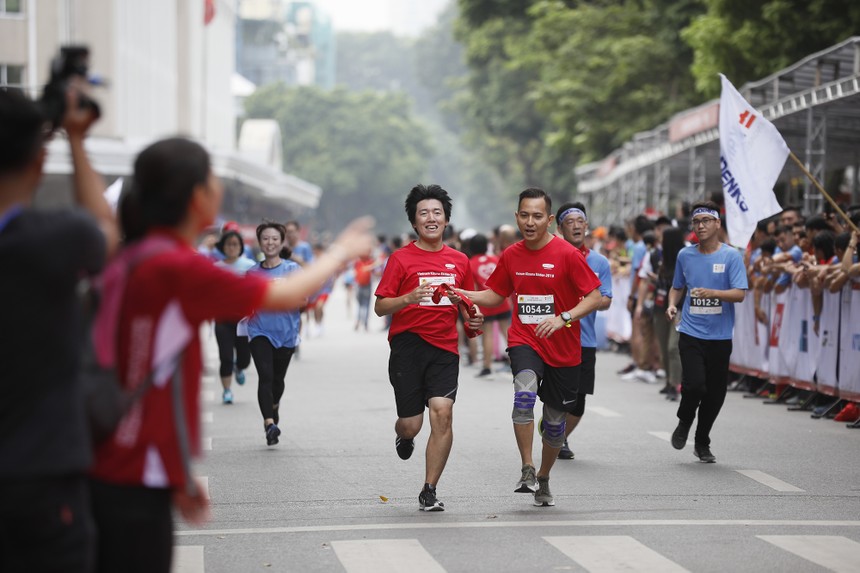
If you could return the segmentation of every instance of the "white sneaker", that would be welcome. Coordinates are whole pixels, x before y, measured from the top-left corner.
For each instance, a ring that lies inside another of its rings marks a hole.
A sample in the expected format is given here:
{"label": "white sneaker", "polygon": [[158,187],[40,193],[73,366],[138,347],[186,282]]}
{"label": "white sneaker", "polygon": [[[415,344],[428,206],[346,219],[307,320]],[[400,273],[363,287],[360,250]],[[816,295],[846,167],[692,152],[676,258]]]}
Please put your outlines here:
{"label": "white sneaker", "polygon": [[657,378],[661,379],[665,379],[666,377],[666,372],[664,369],[660,368],[655,371],[655,374]]}
{"label": "white sneaker", "polygon": [[639,373],[638,379],[647,384],[657,384],[657,378],[653,372],[649,371],[640,370]]}
{"label": "white sneaker", "polygon": [[626,374],[620,376],[620,380],[627,381],[639,379],[643,371],[637,368]]}

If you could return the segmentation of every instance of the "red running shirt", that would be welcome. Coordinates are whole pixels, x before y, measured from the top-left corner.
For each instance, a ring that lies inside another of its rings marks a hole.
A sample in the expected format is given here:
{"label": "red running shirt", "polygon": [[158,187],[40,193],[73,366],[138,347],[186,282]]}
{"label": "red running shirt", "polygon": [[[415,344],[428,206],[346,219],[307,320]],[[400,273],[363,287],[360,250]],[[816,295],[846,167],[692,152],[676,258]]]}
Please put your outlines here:
{"label": "red running shirt", "polygon": [[[424,251],[413,242],[391,254],[375,293],[377,297],[393,298],[405,295],[418,287],[420,283],[440,284],[445,283],[460,288],[472,288],[468,259],[464,254],[447,246],[436,252]],[[456,329],[457,309],[445,296],[437,305],[428,300],[419,304],[412,304],[394,313],[389,333],[389,340],[397,334],[408,331],[417,334],[428,343],[458,355],[458,334]]]}
{"label": "red running shirt", "polygon": [[[475,290],[483,290],[487,288],[486,283],[487,279],[491,276],[498,263],[498,257],[491,255],[476,255],[471,258],[469,262],[472,275],[475,285]],[[479,306],[481,313],[485,316],[495,316],[510,311],[511,307],[510,301],[506,299],[502,304],[492,307],[487,307]]]}
{"label": "red running shirt", "polygon": [[92,476],[106,482],[125,485],[142,485],[154,488],[182,488],[186,482],[183,456],[180,449],[172,396],[173,370],[167,363],[187,344],[181,368],[183,429],[193,455],[200,452],[200,419],[199,396],[202,366],[199,334],[201,323],[211,319],[236,321],[249,314],[261,304],[268,287],[265,279],[251,275],[241,277],[228,270],[218,267],[177,238],[167,235],[175,240],[176,247],[142,261],[129,278],[119,322],[118,371],[122,384],[127,388],[141,384],[152,368],[157,368],[152,385],[127,413],[112,437],[97,448]]}
{"label": "red running shirt", "polygon": [[514,306],[511,326],[508,333],[508,343],[510,347],[524,345],[533,348],[546,364],[553,367],[571,367],[581,363],[580,326],[578,320],[568,328],[562,328],[547,338],[538,339],[535,335],[536,324],[548,317],[557,316],[562,312],[573,309],[585,295],[600,287],[600,282],[587,264],[581,252],[561,238],[553,236],[551,241],[539,250],[529,250],[523,241],[514,244],[502,253],[496,269],[487,282],[487,286],[496,293],[507,298],[512,295]]}

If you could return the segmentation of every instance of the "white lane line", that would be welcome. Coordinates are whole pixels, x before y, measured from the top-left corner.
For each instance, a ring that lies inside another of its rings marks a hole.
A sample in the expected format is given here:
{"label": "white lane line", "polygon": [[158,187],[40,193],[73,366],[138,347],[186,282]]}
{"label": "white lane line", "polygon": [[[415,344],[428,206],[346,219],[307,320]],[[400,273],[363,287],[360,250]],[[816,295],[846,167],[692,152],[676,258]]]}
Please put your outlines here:
{"label": "white lane line", "polygon": [[792,485],[766,473],[756,470],[736,470],[737,472],[758,482],[777,491],[784,492],[804,492],[804,490]]}
{"label": "white lane line", "polygon": [[451,522],[357,524],[347,525],[325,525],[261,528],[196,530],[182,530],[174,532],[176,536],[193,536],[267,534],[361,531],[439,529],[460,529],[551,527],[567,527],[644,526],[780,526],[817,527],[860,527],[860,521],[836,520],[829,521],[823,520],[582,520],[576,521],[535,521]]}
{"label": "white lane line", "polygon": [[774,545],[822,567],[838,573],[856,573],[860,565],[860,543],[841,536],[767,535],[759,535],[757,537]]}
{"label": "white lane line", "polygon": [[209,478],[206,476],[197,476],[197,481],[199,482],[204,494],[207,499],[211,499],[209,491]]}
{"label": "white lane line", "polygon": [[609,418],[616,417],[622,417],[622,414],[619,413],[607,408],[594,406],[586,406],[586,409],[598,415]]}
{"label": "white lane line", "polygon": [[200,545],[190,546],[180,546],[178,545],[173,547],[173,561],[171,569],[171,573],[204,573],[204,546]]}
{"label": "white lane line", "polygon": [[663,573],[689,573],[687,570],[629,536],[559,536],[557,537],[544,537],[544,539],[570,558],[592,573],[648,572],[659,571]]}
{"label": "white lane line", "polygon": [[212,440],[214,440],[210,437],[204,437],[202,440],[202,450],[207,451],[211,451],[212,449]]}
{"label": "white lane line", "polygon": [[[647,433],[662,440],[671,443],[671,435],[669,432],[657,431],[650,431]],[[689,445],[694,445],[693,440],[688,439],[686,443]]]}
{"label": "white lane line", "polygon": [[215,401],[215,390],[201,390],[201,398],[204,403],[212,402]]}
{"label": "white lane line", "polygon": [[331,545],[347,573],[399,573],[406,571],[413,573],[445,573],[445,569],[427,552],[417,539],[396,539],[392,540],[361,540],[333,541]]}
{"label": "white lane line", "polygon": [[210,411],[206,412],[203,412],[201,418],[202,422],[205,423],[212,423],[214,419],[214,413]]}

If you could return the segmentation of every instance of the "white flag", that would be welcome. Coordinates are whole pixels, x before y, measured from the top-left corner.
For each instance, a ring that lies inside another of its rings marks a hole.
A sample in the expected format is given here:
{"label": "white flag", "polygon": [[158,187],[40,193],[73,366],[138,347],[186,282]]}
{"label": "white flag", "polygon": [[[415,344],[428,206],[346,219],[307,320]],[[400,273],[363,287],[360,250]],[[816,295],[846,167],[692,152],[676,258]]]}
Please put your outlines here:
{"label": "white flag", "polygon": [[728,237],[731,244],[745,249],[758,222],[782,211],[772,189],[789,155],[788,147],[776,128],[746,101],[726,77],[720,74],[722,85],[719,115],[719,126],[721,161],[721,177],[726,212]]}

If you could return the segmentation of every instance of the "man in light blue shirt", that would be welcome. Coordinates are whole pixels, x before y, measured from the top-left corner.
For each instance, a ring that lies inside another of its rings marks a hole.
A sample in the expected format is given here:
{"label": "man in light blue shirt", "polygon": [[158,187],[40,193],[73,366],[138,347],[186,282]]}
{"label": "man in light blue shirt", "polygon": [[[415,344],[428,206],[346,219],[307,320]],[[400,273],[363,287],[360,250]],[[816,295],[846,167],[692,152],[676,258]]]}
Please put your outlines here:
{"label": "man in light blue shirt", "polygon": [[742,255],[735,249],[719,241],[720,217],[717,205],[710,201],[697,203],[692,208],[692,226],[698,237],[698,245],[685,248],[679,254],[666,314],[670,321],[676,317],[681,296],[685,297],[679,330],[679,348],[682,366],[682,393],[677,415],[679,422],[672,436],[672,446],[679,450],[685,447],[690,428],[697,414],[699,418],[695,435],[694,453],[702,462],[713,463],[717,460],[710,450],[710,432],[725,399],[734,320],[734,303],[743,302],[748,283]]}
{"label": "man in light blue shirt", "polygon": [[[556,221],[560,232],[565,240],[582,252],[588,265],[601,282],[600,290],[601,300],[597,310],[607,310],[612,302],[612,280],[609,260],[604,256],[585,247],[585,238],[588,233],[588,222],[584,205],[578,202],[570,202],[562,205],[557,212]],[[558,459],[574,459],[574,454],[568,446],[568,438],[581,419],[584,412],[586,394],[593,394],[595,377],[596,351],[597,344],[595,329],[596,310],[580,319],[581,363],[578,397],[575,412],[567,413],[565,429],[565,441],[558,455]]]}

